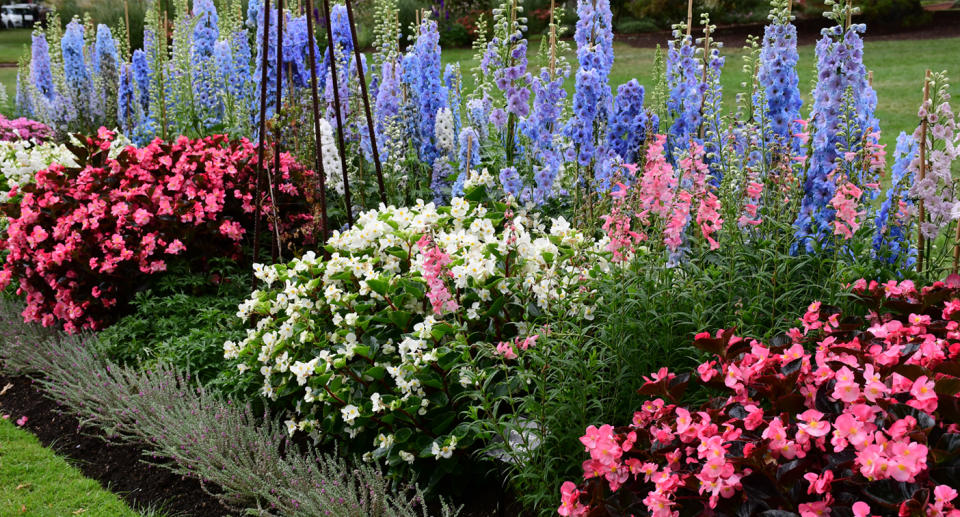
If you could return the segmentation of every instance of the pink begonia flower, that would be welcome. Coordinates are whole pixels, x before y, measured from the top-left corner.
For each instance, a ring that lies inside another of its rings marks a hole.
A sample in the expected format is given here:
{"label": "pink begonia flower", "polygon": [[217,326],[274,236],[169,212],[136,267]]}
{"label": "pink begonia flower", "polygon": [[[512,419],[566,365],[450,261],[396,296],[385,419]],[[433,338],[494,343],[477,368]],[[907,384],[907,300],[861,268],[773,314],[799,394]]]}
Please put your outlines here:
{"label": "pink begonia flower", "polygon": [[561,505],[558,509],[558,514],[564,517],[578,517],[586,514],[587,508],[582,505],[579,501],[580,492],[577,488],[575,483],[568,481],[561,486]]}
{"label": "pink begonia flower", "polygon": [[852,510],[855,517],[870,517],[870,507],[867,503],[860,501],[856,501],[852,506]]}
{"label": "pink begonia flower", "polygon": [[748,430],[754,430],[762,426],[764,413],[763,409],[752,404],[744,406],[748,413],[748,415],[744,420],[744,427]]}
{"label": "pink begonia flower", "polygon": [[21,427],[25,425],[28,421],[28,417],[24,415],[25,416],[23,416],[16,420],[16,425]]}
{"label": "pink begonia flower", "polygon": [[848,403],[854,403],[860,396],[860,386],[856,382],[852,371],[844,365],[837,372],[834,377],[836,382],[832,396],[836,399]]}
{"label": "pink begonia flower", "polygon": [[833,472],[831,470],[827,470],[820,475],[813,472],[806,473],[803,477],[810,483],[807,494],[821,494],[829,493],[834,476]]}
{"label": "pink begonia flower", "polygon": [[165,251],[167,254],[171,254],[176,255],[185,250],[187,248],[183,244],[179,239],[176,239],[168,245]]}
{"label": "pink begonia flower", "polygon": [[929,413],[936,411],[938,401],[938,397],[934,389],[935,385],[934,381],[930,380],[925,376],[921,376],[914,381],[909,393],[915,398],[907,401],[907,405]]}
{"label": "pink begonia flower", "polygon": [[801,517],[823,517],[831,514],[831,509],[828,501],[818,501],[816,502],[806,503],[800,504],[798,509]]}
{"label": "pink begonia flower", "polygon": [[138,225],[143,226],[149,223],[152,217],[151,217],[150,213],[142,208],[138,208],[134,213],[134,222]]}
{"label": "pink begonia flower", "polygon": [[799,415],[798,427],[812,437],[821,437],[827,435],[830,431],[831,426],[829,422],[821,420],[824,414],[814,409],[809,409]]}
{"label": "pink begonia flower", "polygon": [[697,367],[697,371],[701,378],[705,382],[709,382],[712,378],[716,376],[718,372],[714,368],[716,361],[712,361],[705,363],[703,363]]}

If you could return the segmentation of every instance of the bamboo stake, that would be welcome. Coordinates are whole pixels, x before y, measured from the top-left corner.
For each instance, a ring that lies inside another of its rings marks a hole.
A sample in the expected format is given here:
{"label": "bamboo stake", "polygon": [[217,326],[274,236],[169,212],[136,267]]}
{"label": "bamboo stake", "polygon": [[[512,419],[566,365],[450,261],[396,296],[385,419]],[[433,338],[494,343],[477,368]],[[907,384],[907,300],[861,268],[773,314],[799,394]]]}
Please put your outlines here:
{"label": "bamboo stake", "polygon": [[868,84],[871,88],[872,87],[874,78],[874,74],[872,70],[868,71]]}
{"label": "bamboo stake", "polygon": [[[262,207],[261,188],[265,156],[266,110],[267,86],[267,78],[269,39],[270,9],[270,0],[264,0],[262,28],[263,32],[261,52],[260,105],[258,144],[258,157],[255,186],[255,195],[256,207],[254,227],[253,258],[255,263],[259,258],[260,219]],[[254,277],[254,288],[257,283],[256,277]]]}
{"label": "bamboo stake", "polygon": [[956,229],[954,253],[952,273],[957,274],[960,269],[960,221],[958,221]]}
{"label": "bamboo stake", "polygon": [[[163,76],[163,67],[158,67],[160,78],[159,82],[160,90],[161,130],[161,135],[163,140],[167,141],[167,118],[166,114],[165,83]],[[163,13],[162,27],[164,42],[164,49],[166,49],[167,40],[166,42],[168,27],[167,13],[165,10]],[[161,35],[157,35],[158,43]]]}
{"label": "bamboo stake", "polygon": [[550,23],[549,28],[550,32],[549,36],[550,50],[550,75],[552,81],[555,77],[556,57],[556,27],[554,18],[555,0],[551,0],[550,15]]}
{"label": "bamboo stake", "polygon": [[686,35],[690,37],[692,33],[693,19],[693,0],[688,0],[687,24],[686,31]]}
{"label": "bamboo stake", "polygon": [[[315,157],[315,166],[318,174],[321,218],[321,243],[326,243],[328,233],[328,218],[326,202],[326,174],[323,167],[321,137],[317,72],[315,41],[315,32],[313,19],[314,13],[312,0],[306,0],[308,32],[308,41],[310,65],[311,85],[312,105],[316,152]],[[325,247],[321,245],[321,249],[326,253]]]}
{"label": "bamboo stake", "polygon": [[126,25],[125,29],[126,34],[127,46],[127,52],[131,54],[133,52],[131,48],[130,33],[131,32],[130,23],[129,11],[128,0],[124,0],[125,23]]}
{"label": "bamboo stake", "polygon": [[282,83],[283,61],[283,40],[284,0],[277,0],[277,11],[278,15],[277,30],[276,70],[277,74],[276,80],[275,113],[277,117],[275,125],[274,160],[274,169],[272,173],[268,168],[266,176],[268,184],[276,240],[277,256],[282,263],[282,244],[279,230],[280,222],[278,216],[274,188],[274,174],[280,175],[281,136],[281,127],[279,115],[282,104],[282,95],[283,87]]}
{"label": "bamboo stake", "polygon": [[[924,252],[925,240],[922,232],[922,228],[925,218],[925,207],[922,197],[918,202],[918,254],[917,269],[918,273],[923,271]],[[921,121],[921,133],[919,145],[919,159],[920,163],[919,167],[918,182],[925,180],[926,166],[926,147],[927,119],[925,116]],[[924,85],[923,105],[926,106],[929,99],[929,84],[931,72],[928,68],[926,71]]]}
{"label": "bamboo stake", "polygon": [[352,8],[350,0],[345,0],[346,8],[354,49],[359,81],[371,145],[380,196],[383,203],[387,201],[381,163],[372,117],[366,82],[361,59],[361,52],[359,46],[353,14]]}
{"label": "bamboo stake", "polygon": [[341,162],[344,188],[344,197],[346,208],[348,224],[352,227],[353,223],[352,207],[347,165],[346,161],[341,108],[334,42],[332,36],[331,12],[330,7],[329,0],[323,0],[323,4],[325,12],[325,23],[328,36],[328,45],[330,57],[331,76],[334,99],[334,108],[337,125],[337,132],[340,158]]}

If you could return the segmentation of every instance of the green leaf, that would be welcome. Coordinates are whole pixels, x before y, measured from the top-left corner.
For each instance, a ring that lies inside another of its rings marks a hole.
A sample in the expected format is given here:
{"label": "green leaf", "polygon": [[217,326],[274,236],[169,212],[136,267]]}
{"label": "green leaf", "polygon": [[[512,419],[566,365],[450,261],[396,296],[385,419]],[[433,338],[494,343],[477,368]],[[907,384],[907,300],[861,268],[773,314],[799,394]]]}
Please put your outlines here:
{"label": "green leaf", "polygon": [[386,370],[383,366],[375,366],[370,368],[364,372],[364,376],[377,380],[380,380],[384,378]]}
{"label": "green leaf", "polygon": [[383,296],[387,295],[390,286],[388,282],[384,280],[378,279],[367,279],[366,282],[367,286],[373,291]]}
{"label": "green leaf", "polygon": [[406,443],[413,435],[413,430],[407,427],[404,427],[397,430],[394,436],[395,438],[395,442],[398,444]]}
{"label": "green leaf", "polygon": [[405,311],[398,310],[389,312],[389,317],[393,324],[400,329],[405,331],[408,327],[409,322],[412,316],[409,312]]}

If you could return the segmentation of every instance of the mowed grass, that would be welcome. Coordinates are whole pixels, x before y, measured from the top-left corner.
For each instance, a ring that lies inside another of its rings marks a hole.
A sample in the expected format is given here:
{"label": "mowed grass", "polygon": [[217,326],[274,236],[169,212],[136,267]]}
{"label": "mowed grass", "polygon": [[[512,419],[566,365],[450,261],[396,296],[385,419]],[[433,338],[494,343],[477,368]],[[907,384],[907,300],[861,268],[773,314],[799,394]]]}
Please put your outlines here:
{"label": "mowed grass", "polygon": [[29,51],[31,43],[31,37],[32,29],[26,28],[20,29],[0,29],[0,63],[16,63],[22,55]]}
{"label": "mowed grass", "polygon": [[105,490],[94,480],[83,477],[80,471],[41,445],[36,437],[7,420],[0,419],[0,516],[63,517],[72,515],[114,517],[133,517],[137,515],[114,494]]}
{"label": "mowed grass", "polygon": [[[892,154],[899,131],[913,132],[917,123],[916,111],[921,101],[924,72],[928,67],[934,71],[946,70],[951,78],[952,94],[956,100],[960,94],[960,38],[917,40],[870,41],[869,30],[865,39],[864,62],[874,75],[873,85],[878,95],[877,116],[881,122],[882,143],[887,144],[888,156]],[[649,94],[656,81],[653,77],[654,49],[633,47],[619,42],[614,44],[615,63],[609,79],[613,88],[634,78],[646,87]],[[722,48],[721,53],[726,59],[721,78],[724,94],[724,104],[729,114],[734,111],[736,94],[746,90],[740,85],[748,79],[742,68],[745,51],[741,48]],[[812,44],[799,47],[798,71],[801,91],[805,101],[801,113],[807,117],[811,104],[811,93],[816,72],[815,49]],[[443,63],[461,62],[465,91],[470,91],[474,84],[470,71],[477,63],[470,49],[453,49],[443,51]],[[531,42],[529,56],[531,70],[536,71],[542,64],[537,52],[540,42]],[[567,91],[572,94],[574,83],[572,76],[565,83]],[[575,54],[566,56],[575,67],[576,63]]]}

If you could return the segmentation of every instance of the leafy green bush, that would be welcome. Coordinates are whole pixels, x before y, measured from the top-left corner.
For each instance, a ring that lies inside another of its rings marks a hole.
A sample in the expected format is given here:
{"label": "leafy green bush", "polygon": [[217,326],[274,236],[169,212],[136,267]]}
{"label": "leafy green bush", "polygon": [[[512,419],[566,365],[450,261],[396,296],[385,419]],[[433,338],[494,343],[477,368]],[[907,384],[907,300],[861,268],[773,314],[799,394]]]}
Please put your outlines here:
{"label": "leafy green bush", "polygon": [[659,28],[656,23],[648,19],[636,19],[628,18],[621,21],[615,25],[615,31],[620,34],[634,34],[657,31]]}
{"label": "leafy green bush", "polygon": [[858,2],[863,19],[866,23],[886,26],[907,27],[913,27],[924,24],[930,20],[931,14],[923,9],[920,0],[865,0]]}
{"label": "leafy green bush", "polygon": [[99,333],[98,338],[90,344],[102,355],[113,362],[148,369],[162,362],[190,372],[201,382],[219,391],[235,394],[251,391],[241,381],[238,371],[227,368],[222,355],[223,339],[239,339],[242,335],[242,329],[235,317],[236,307],[243,299],[249,287],[250,277],[230,259],[210,259],[207,272],[191,272],[180,266],[150,284],[136,294],[131,304],[133,312]]}
{"label": "leafy green bush", "polygon": [[[472,401],[462,396],[467,387],[485,385],[488,368],[532,345],[537,320],[547,311],[573,322],[590,318],[594,296],[587,281],[607,267],[600,244],[583,236],[562,219],[544,223],[486,197],[485,190],[494,179],[484,171],[467,181],[467,198],[455,198],[449,207],[422,203],[410,208],[385,207],[361,214],[351,230],[335,233],[326,246],[327,260],[310,253],[287,264],[254,267],[264,284],[240,306],[239,314],[250,325],[243,341],[224,343],[225,357],[238,360],[262,386],[261,393],[290,414],[288,430],[314,433],[401,470],[423,457],[436,478],[461,468],[460,459],[476,439],[464,416]],[[513,340],[524,340],[515,350]]]}

